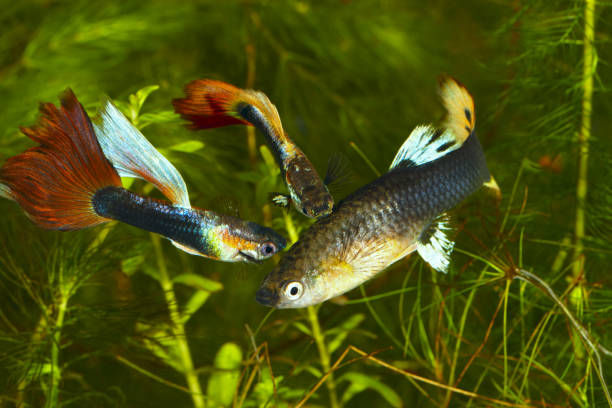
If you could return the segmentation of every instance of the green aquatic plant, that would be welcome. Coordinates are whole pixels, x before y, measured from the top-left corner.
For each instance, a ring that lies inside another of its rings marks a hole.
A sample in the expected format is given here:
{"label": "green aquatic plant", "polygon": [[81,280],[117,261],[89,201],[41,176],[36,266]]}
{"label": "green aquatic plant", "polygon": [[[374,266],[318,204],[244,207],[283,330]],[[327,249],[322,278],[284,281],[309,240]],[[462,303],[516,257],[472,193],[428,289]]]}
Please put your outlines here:
{"label": "green aquatic plant", "polygon": [[[18,130],[35,122],[39,102],[55,101],[62,90],[70,86],[92,116],[105,93],[184,176],[193,205],[254,220],[295,241],[313,221],[270,204],[268,194],[285,189],[278,168],[261,135],[251,128],[236,127],[190,132],[173,112],[170,100],[181,96],[183,84],[198,78],[212,78],[264,91],[278,108],[285,129],[323,175],[329,158],[340,151],[348,157],[354,180],[335,200],[372,180],[384,169],[414,126],[444,113],[435,96],[435,74],[448,73],[466,84],[476,99],[476,127],[491,170],[502,190],[501,200],[482,191],[452,212],[456,246],[449,275],[436,274],[416,256],[400,261],[361,288],[310,310],[269,310],[254,302],[255,291],[276,260],[257,265],[224,264],[189,255],[149,233],[115,223],[74,233],[38,230],[12,201],[0,200],[0,403],[7,407],[121,406],[233,406],[237,407],[308,406],[568,406],[589,407],[612,406],[606,390],[612,380],[611,289],[612,191],[609,184],[610,80],[612,6],[606,1],[543,0],[440,2],[430,3],[383,0],[321,2],[227,1],[164,2],[108,1],[98,6],[79,0],[68,3],[50,1],[4,2],[0,43],[0,158],[1,162],[32,145]],[[161,199],[161,195],[145,182],[123,179],[124,186]]]}

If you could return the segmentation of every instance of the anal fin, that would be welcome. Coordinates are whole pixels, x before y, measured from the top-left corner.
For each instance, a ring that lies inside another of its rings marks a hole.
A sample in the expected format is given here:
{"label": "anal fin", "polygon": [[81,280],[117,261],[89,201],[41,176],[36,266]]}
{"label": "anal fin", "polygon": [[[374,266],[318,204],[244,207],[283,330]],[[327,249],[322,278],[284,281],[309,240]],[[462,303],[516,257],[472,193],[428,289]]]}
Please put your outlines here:
{"label": "anal fin", "polygon": [[173,245],[179,249],[189,254],[194,255],[200,256],[204,256],[204,255],[196,250],[172,240],[170,240]]}
{"label": "anal fin", "polygon": [[417,242],[417,250],[420,256],[435,270],[440,272],[447,273],[450,262],[450,255],[454,247],[454,242],[448,238],[446,232],[450,229],[448,225],[449,218],[447,214],[442,214],[437,218],[423,230]]}

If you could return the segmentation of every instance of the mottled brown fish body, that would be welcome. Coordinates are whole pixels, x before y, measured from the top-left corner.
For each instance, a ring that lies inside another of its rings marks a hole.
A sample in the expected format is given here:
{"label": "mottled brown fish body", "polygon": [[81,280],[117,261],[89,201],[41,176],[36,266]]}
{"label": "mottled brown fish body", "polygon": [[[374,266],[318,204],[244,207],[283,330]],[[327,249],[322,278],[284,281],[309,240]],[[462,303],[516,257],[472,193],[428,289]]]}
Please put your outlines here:
{"label": "mottled brown fish body", "polygon": [[[318,303],[354,288],[415,249],[416,241],[429,224],[439,215],[456,205],[490,179],[483,152],[476,136],[472,134],[460,148],[435,161],[418,166],[411,166],[409,162],[391,171],[353,193],[341,202],[330,216],[317,221],[288,252],[275,269],[265,279],[255,297],[262,304],[275,307],[302,307]],[[305,293],[298,299],[291,299],[291,282],[299,282]]]}

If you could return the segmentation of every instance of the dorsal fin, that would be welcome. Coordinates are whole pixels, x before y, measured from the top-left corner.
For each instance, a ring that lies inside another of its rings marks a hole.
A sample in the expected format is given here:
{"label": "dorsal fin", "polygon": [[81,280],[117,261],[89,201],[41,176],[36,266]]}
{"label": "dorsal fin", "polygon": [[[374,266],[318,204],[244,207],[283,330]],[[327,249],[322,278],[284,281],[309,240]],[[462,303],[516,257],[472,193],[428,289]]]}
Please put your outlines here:
{"label": "dorsal fin", "polygon": [[99,142],[105,155],[117,170],[121,176],[140,178],[153,184],[173,203],[183,207],[190,208],[190,200],[184,180],[178,171],[145,137],[139,130],[135,128],[119,110],[107,99],[104,103],[102,109],[94,120],[94,129]]}
{"label": "dorsal fin", "polygon": [[473,98],[464,86],[455,79],[447,76],[441,76],[439,82],[439,92],[444,106],[447,112],[443,125],[444,128],[449,130],[455,137],[460,145],[463,143],[474,130],[475,126],[475,111]]}

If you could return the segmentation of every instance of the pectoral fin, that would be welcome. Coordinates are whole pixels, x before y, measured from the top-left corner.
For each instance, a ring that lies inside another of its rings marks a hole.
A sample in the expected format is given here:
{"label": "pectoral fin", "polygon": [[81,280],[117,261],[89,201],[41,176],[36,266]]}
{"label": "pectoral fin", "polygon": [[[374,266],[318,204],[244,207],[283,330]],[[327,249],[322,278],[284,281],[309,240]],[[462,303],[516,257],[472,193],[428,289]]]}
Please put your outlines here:
{"label": "pectoral fin", "polygon": [[291,202],[291,200],[290,196],[284,194],[278,193],[270,193],[269,197],[273,204],[280,207],[284,208],[288,208]]}
{"label": "pectoral fin", "polygon": [[332,154],[328,161],[327,172],[323,183],[328,187],[329,190],[334,190],[336,191],[341,189],[347,185],[352,181],[353,175],[350,168],[350,164],[348,158],[343,154],[339,152]]}

